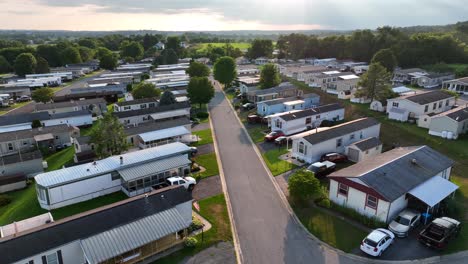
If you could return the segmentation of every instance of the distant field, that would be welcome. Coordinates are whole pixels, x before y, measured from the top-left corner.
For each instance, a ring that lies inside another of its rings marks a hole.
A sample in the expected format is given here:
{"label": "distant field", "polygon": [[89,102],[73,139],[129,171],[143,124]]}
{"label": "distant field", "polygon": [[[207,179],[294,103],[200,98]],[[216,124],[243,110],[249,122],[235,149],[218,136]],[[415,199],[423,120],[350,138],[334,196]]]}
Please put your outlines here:
{"label": "distant field", "polygon": [[[197,51],[202,51],[206,49],[209,44],[210,44],[215,47],[221,47],[225,45],[227,43],[202,43],[197,45],[198,48]],[[228,43],[231,44],[234,48],[238,48],[242,50],[245,50],[249,48],[251,44],[250,43],[242,42],[237,42],[235,43]]]}

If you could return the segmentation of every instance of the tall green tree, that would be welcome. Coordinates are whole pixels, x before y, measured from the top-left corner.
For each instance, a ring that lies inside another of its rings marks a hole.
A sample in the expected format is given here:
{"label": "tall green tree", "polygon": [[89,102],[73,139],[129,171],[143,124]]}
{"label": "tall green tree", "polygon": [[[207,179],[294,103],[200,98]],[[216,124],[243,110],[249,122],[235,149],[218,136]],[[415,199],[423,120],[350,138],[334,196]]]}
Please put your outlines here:
{"label": "tall green tree", "polygon": [[38,57],[40,57],[44,58],[48,62],[51,67],[54,67],[63,66],[62,60],[61,51],[56,45],[46,44],[42,44],[44,45],[38,45],[36,49],[36,53]]}
{"label": "tall green tree", "polygon": [[233,82],[237,75],[236,68],[236,64],[233,58],[231,57],[226,56],[218,59],[218,60],[214,65],[213,70],[214,78],[222,84],[223,84],[225,88],[229,88],[232,82]]}
{"label": "tall green tree", "polygon": [[210,101],[214,96],[214,88],[212,84],[208,78],[206,77],[192,77],[188,85],[187,91],[187,95],[190,99],[191,104],[192,103],[197,103],[200,105],[200,109],[202,104],[206,104],[210,102]]}
{"label": "tall green tree", "polygon": [[118,155],[127,150],[129,146],[126,139],[126,134],[125,134],[123,125],[119,122],[118,118],[110,113],[105,113],[103,118],[98,121],[91,131],[90,138],[90,142],[96,145],[96,149],[95,150],[96,154],[99,158],[103,158],[108,157],[114,155]]}
{"label": "tall green tree", "polygon": [[141,59],[144,53],[144,49],[142,45],[139,42],[133,41],[129,42],[126,42],[122,43],[121,52],[121,57],[131,57],[135,59],[136,60]]}
{"label": "tall green tree", "polygon": [[20,76],[25,76],[23,75],[34,73],[36,68],[37,62],[33,54],[29,53],[23,53],[19,55],[18,56],[15,61],[14,67],[16,74]]}
{"label": "tall green tree", "polygon": [[95,50],[89,48],[87,47],[82,46],[78,47],[78,48],[80,55],[80,56],[83,62],[86,62],[92,60],[95,55]]}
{"label": "tall green tree", "polygon": [[181,55],[182,49],[180,45],[181,43],[181,39],[177,36],[168,36],[166,40],[165,49],[171,49],[179,56]]}
{"label": "tall green tree", "polygon": [[264,65],[261,71],[260,80],[260,87],[263,89],[274,87],[279,85],[281,82],[280,74],[276,65],[270,63],[265,65]]}
{"label": "tall green tree", "polygon": [[136,99],[148,98],[159,97],[161,94],[161,90],[157,88],[154,84],[146,82],[142,82],[138,84],[132,89],[132,94],[135,100]]}
{"label": "tall green tree", "polygon": [[250,48],[249,48],[247,52],[247,56],[251,59],[255,59],[261,57],[270,57],[272,56],[273,48],[273,44],[271,40],[263,39],[255,39],[252,43]]}
{"label": "tall green tree", "polygon": [[117,54],[115,54],[111,51],[105,48],[102,47],[97,50],[96,57],[99,59],[100,63],[100,68],[106,69],[109,70],[113,70],[117,67],[118,61]]}
{"label": "tall green tree", "polygon": [[395,56],[392,50],[390,49],[382,49],[376,53],[373,57],[371,63],[379,63],[384,67],[385,67],[388,72],[393,72],[394,69],[397,65],[397,61]]}
{"label": "tall green tree", "polygon": [[361,88],[356,91],[355,96],[358,97],[365,97],[372,100],[384,100],[390,98],[394,96],[392,91],[390,82],[391,74],[387,71],[385,67],[378,63],[372,63],[369,67],[368,71],[362,75],[358,85]]}
{"label": "tall green tree", "polygon": [[8,73],[12,71],[12,68],[8,61],[6,60],[4,56],[0,56],[0,73]]}
{"label": "tall green tree", "polygon": [[78,43],[81,46],[86,47],[90,49],[96,49],[99,45],[96,39],[92,38],[84,38],[79,40]]}
{"label": "tall green tree", "polygon": [[157,57],[155,61],[157,65],[172,64],[177,64],[178,62],[178,57],[176,52],[172,49],[167,49],[167,48],[161,52],[160,56]]}
{"label": "tall green tree", "polygon": [[41,74],[39,73],[49,73],[50,71],[49,65],[47,61],[43,58],[42,57],[38,57],[37,59],[37,63],[35,71],[35,73]]}
{"label": "tall green tree", "polygon": [[72,46],[68,46],[70,47],[65,48],[62,53],[62,62],[65,64],[70,64],[81,63],[82,61],[82,59],[79,51],[78,48]]}
{"label": "tall green tree", "polygon": [[313,172],[308,171],[303,169],[297,171],[292,175],[290,177],[288,181],[288,189],[290,194],[292,198],[298,201],[307,201],[307,200],[320,197],[324,195],[323,191],[320,184],[320,181],[315,177]]}
{"label": "tall green tree", "polygon": [[189,68],[186,71],[187,75],[188,73],[190,77],[205,77],[209,76],[210,72],[210,71],[209,67],[202,63],[196,62],[197,61],[192,61],[190,64]]}
{"label": "tall green tree", "polygon": [[161,96],[160,100],[159,101],[159,105],[163,106],[164,105],[170,105],[176,103],[177,103],[177,101],[175,96],[171,91],[167,91],[167,89]]}
{"label": "tall green tree", "polygon": [[33,91],[31,97],[35,102],[46,103],[50,102],[53,98],[54,94],[54,91],[50,88],[46,87],[42,88],[39,88]]}

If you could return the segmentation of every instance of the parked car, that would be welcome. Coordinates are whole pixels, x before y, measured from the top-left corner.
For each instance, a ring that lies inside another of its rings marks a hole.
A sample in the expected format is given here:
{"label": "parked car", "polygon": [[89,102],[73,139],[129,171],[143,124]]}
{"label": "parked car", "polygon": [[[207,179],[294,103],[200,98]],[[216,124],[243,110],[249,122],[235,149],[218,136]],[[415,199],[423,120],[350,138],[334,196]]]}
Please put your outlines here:
{"label": "parked car", "polygon": [[409,231],[416,227],[420,224],[421,218],[421,214],[414,210],[406,209],[401,212],[398,215],[389,225],[389,230],[393,232],[397,237],[407,237],[409,233]]}
{"label": "parked car", "polygon": [[285,144],[286,144],[286,143],[288,139],[286,136],[281,136],[279,137],[274,140],[275,144],[281,146]]}
{"label": "parked car", "polygon": [[307,167],[307,170],[313,172],[316,178],[323,178],[334,171],[335,171],[336,167],[336,164],[332,162],[328,161],[323,161],[325,162],[316,162]]}
{"label": "parked car", "polygon": [[330,161],[335,163],[339,163],[348,161],[348,159],[346,155],[338,153],[328,153],[323,155],[322,156],[320,160],[321,161]]}
{"label": "parked car", "polygon": [[242,104],[242,108],[245,110],[250,110],[255,108],[256,107],[255,104],[251,103],[247,103],[243,105]]}
{"label": "parked car", "polygon": [[394,242],[395,235],[391,231],[381,228],[379,228],[374,230],[361,242],[360,249],[367,254],[373,256],[381,256],[384,251]]}
{"label": "parked car", "polygon": [[448,242],[459,234],[461,227],[460,222],[454,219],[447,217],[440,218],[436,218],[427,226],[420,232],[418,239],[420,242],[429,247],[438,249],[442,249],[447,246]]}
{"label": "parked car", "polygon": [[18,102],[23,102],[30,101],[31,99],[31,97],[26,95],[23,95],[19,97],[15,100]]}
{"label": "parked car", "polygon": [[248,123],[254,124],[257,123],[261,123],[263,118],[260,116],[253,114],[251,116],[250,114],[247,118]]}
{"label": "parked car", "polygon": [[272,142],[278,138],[278,137],[285,136],[283,133],[284,132],[278,131],[275,131],[271,132],[264,137],[265,141],[270,142]]}
{"label": "parked car", "polygon": [[195,156],[198,152],[198,151],[197,147],[190,147],[190,152],[191,156]]}
{"label": "parked car", "polygon": [[174,176],[176,177],[171,177],[166,179],[166,182],[168,186],[179,185],[183,185],[185,189],[190,190],[190,191],[193,190],[196,184],[196,180],[192,177],[186,177]]}

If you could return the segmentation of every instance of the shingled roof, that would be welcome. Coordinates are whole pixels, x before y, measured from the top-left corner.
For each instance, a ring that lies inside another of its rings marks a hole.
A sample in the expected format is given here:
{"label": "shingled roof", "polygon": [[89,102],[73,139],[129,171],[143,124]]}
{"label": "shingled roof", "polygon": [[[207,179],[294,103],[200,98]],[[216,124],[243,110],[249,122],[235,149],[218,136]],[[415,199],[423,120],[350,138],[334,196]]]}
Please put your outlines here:
{"label": "shingled roof", "polygon": [[418,104],[423,105],[431,103],[450,98],[454,97],[454,96],[446,92],[438,90],[434,91],[432,91],[404,97],[406,99],[413,102]]}
{"label": "shingled roof", "polygon": [[179,102],[181,103],[176,103],[168,105],[153,107],[135,110],[116,112],[111,113],[118,118],[123,118],[135,116],[148,115],[156,113],[163,112],[171,111],[180,109],[189,108],[190,104],[187,102]]}
{"label": "shingled roof", "polygon": [[373,157],[373,158],[353,165],[333,173],[328,176],[330,178],[357,178],[384,197],[388,201],[394,201],[415,187],[440,173],[453,165],[454,161],[427,146],[418,146],[414,147],[407,147],[397,148]]}
{"label": "shingled roof", "polygon": [[280,118],[286,121],[289,121],[306,117],[311,116],[318,114],[332,111],[342,109],[344,109],[340,104],[336,103],[332,104],[330,104],[324,105],[309,109],[303,110],[297,112],[285,114],[280,116]]}

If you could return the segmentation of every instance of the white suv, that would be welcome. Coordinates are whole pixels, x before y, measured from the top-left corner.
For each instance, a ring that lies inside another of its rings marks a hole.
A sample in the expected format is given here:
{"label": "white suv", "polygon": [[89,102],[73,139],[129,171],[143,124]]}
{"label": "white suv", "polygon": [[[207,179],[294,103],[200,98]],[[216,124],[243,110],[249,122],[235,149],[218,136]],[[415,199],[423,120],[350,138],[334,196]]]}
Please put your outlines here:
{"label": "white suv", "polygon": [[364,252],[372,256],[381,256],[384,251],[393,243],[395,236],[390,230],[379,228],[372,231],[361,243],[360,249]]}

